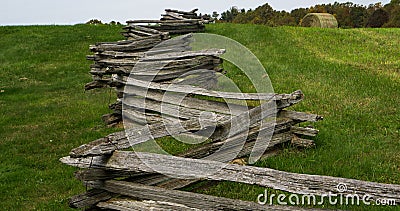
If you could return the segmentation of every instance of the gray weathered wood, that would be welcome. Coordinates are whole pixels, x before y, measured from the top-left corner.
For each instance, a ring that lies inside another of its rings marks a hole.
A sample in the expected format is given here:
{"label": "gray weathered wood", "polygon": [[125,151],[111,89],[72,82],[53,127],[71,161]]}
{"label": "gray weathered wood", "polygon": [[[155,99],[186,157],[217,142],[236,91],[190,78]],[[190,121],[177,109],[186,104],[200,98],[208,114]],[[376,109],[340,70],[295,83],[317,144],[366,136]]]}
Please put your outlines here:
{"label": "gray weathered wood", "polygon": [[[135,88],[128,92],[134,93],[134,95],[146,97],[148,99],[181,106],[183,107],[195,109],[203,111],[207,111],[225,114],[232,115],[237,115],[244,112],[248,111],[248,107],[246,106],[224,102],[213,101],[209,100],[205,100],[196,98],[183,94],[166,94],[161,93],[156,90],[139,88]],[[124,99],[124,103],[126,102],[129,106],[130,97],[128,93],[125,93],[127,97]]]}
{"label": "gray weathered wood", "polygon": [[[197,131],[209,126],[214,126],[222,128],[218,135],[219,135],[220,140],[227,138],[228,132],[232,136],[244,131],[251,125],[263,119],[268,115],[272,114],[270,110],[266,110],[259,106],[232,118],[226,117],[222,117],[222,119],[208,122],[202,122],[202,124],[195,119],[190,120],[174,125],[169,125],[167,131],[165,124],[158,124],[150,125],[147,127],[127,129],[126,132],[119,132],[111,134],[105,137],[81,146],[72,150],[70,155],[74,157],[110,154],[116,150],[128,148],[135,144],[141,143],[149,140],[170,135],[175,135],[184,133],[188,131]],[[231,122],[246,122],[241,119],[247,119],[249,115],[251,116],[249,124],[236,124],[231,127]],[[293,119],[298,122],[299,122],[308,120],[301,120]]]}
{"label": "gray weathered wood", "polygon": [[122,35],[128,39],[129,40],[136,40],[144,38],[142,37],[144,36],[140,36],[133,33],[127,32],[121,32],[121,36]]}
{"label": "gray weathered wood", "polygon": [[286,118],[294,119],[299,120],[311,122],[316,122],[324,119],[322,118],[324,117],[315,114],[311,114],[303,112],[300,112],[288,110],[281,110],[278,114],[279,117]]}
{"label": "gray weathered wood", "polygon": [[[180,64],[178,59],[198,57],[211,56],[215,57],[218,52],[200,52],[192,53],[189,51],[184,51],[182,52],[171,52],[173,53],[168,52],[163,54],[159,54],[147,56],[141,58],[135,57],[120,58],[116,59],[117,58],[107,58],[101,59],[97,61],[98,64],[104,66],[131,66],[136,68],[134,70],[132,67],[132,71],[137,72],[145,72],[145,69],[151,69],[156,70],[161,69],[165,66],[171,64],[169,63],[176,64]],[[169,56],[173,54],[175,56]],[[201,58],[197,58],[198,61]],[[190,61],[189,59],[185,61]]]}
{"label": "gray weathered wood", "polygon": [[136,144],[142,143],[153,139],[162,137],[170,135],[180,134],[185,132],[189,130],[200,130],[202,126],[196,119],[192,121],[186,121],[181,124],[171,125],[169,127],[171,131],[170,132],[164,127],[166,127],[163,123],[157,124],[153,124],[146,127],[128,129],[123,132],[119,132],[111,134],[105,137],[73,149],[69,154],[74,157],[90,156],[94,155],[111,154],[116,150],[125,149],[130,147]]}
{"label": "gray weathered wood", "polygon": [[336,177],[312,175],[284,172],[268,168],[264,168],[249,166],[243,166],[231,164],[226,164],[218,162],[177,157],[156,154],[133,152],[116,151],[108,160],[108,162],[104,163],[104,158],[100,157],[88,158],[77,158],[65,157],[61,159],[62,162],[69,165],[88,168],[90,166],[97,168],[103,168],[115,170],[128,170],[134,172],[141,172],[156,173],[154,169],[148,166],[156,167],[171,175],[196,179],[223,180],[258,185],[298,194],[314,194],[319,196],[330,193],[338,193],[337,184],[345,184],[348,189],[341,194],[352,194],[369,195],[371,200],[375,200],[379,198],[392,199],[400,204],[400,185],[394,184],[384,184]]}
{"label": "gray weathered wood", "polygon": [[154,26],[154,28],[158,29],[162,31],[162,30],[175,29],[186,29],[190,27],[191,28],[196,29],[200,29],[204,27],[201,20],[197,20],[199,21],[195,23],[191,23],[173,22],[164,22],[158,26]]}
{"label": "gray weathered wood", "polygon": [[[83,180],[90,180],[109,179],[118,177],[131,176],[138,176],[141,174],[135,174],[127,172],[119,171],[120,172],[112,171],[108,171],[101,169],[90,169],[77,172],[75,175],[78,179]],[[195,148],[177,155],[190,158],[203,158],[209,155],[214,153],[216,150],[220,149],[222,145],[227,144],[227,142],[234,142],[235,136],[227,140],[213,143],[209,143],[205,145]],[[189,180],[191,181],[181,181],[177,180],[171,181],[163,175],[147,176],[149,175],[143,174],[146,175],[140,179],[142,180],[135,180],[135,182],[150,185],[155,185],[163,182],[162,186],[168,188],[174,189],[183,187],[196,181]],[[290,132],[285,132],[281,133],[280,131],[284,130],[291,127],[294,122],[290,120],[282,120],[275,126],[276,132],[268,143],[267,151],[271,150],[275,146],[278,144],[290,141],[293,137]],[[255,139],[257,135],[259,130],[263,130],[257,126],[251,129],[248,134],[247,141],[237,156],[238,157],[243,157],[249,155],[252,150],[254,146]],[[230,161],[230,159],[225,160],[219,160],[226,162]],[[224,151],[219,151],[220,154],[224,153]],[[264,125],[265,130],[269,128]],[[229,151],[229,147],[228,149],[224,149],[225,151]],[[179,182],[181,184],[176,184]]]}
{"label": "gray weathered wood", "polygon": [[[186,210],[190,209],[201,210],[305,210],[297,207],[263,205],[253,202],[218,197],[194,193],[175,190],[170,190],[157,187],[148,186],[120,181],[106,181],[104,188],[109,191],[133,197],[142,200],[146,200],[144,204],[140,204],[140,207],[144,207],[148,205],[151,207],[174,210]],[[138,207],[136,204],[131,202],[123,204],[134,209]],[[106,202],[105,202],[98,205],[103,207]],[[154,201],[157,203],[149,203],[148,200]],[[117,204],[122,206],[122,203]]]}
{"label": "gray weathered wood", "polygon": [[[98,43],[89,48],[96,53],[87,57],[95,62],[91,67],[94,82],[86,86],[90,89],[104,86],[117,87],[117,95],[120,101],[125,93],[120,90],[125,86],[129,73],[134,80],[151,80],[155,82],[165,82],[159,86],[169,87],[174,86],[182,91],[177,93],[182,95],[191,94],[182,98],[178,95],[164,99],[161,91],[173,92],[178,91],[173,89],[169,90],[158,87],[153,89],[143,86],[132,86],[128,84],[125,94],[128,100],[134,95],[147,97],[146,105],[135,102],[126,103],[122,111],[122,103],[110,107],[115,112],[104,116],[108,122],[114,124],[122,119],[122,112],[126,121],[132,128],[125,131],[116,133],[77,148],[71,151],[71,157],[82,157],[96,155],[108,155],[100,158],[96,157],[90,165],[91,169],[77,173],[76,177],[84,181],[87,187],[104,187],[104,180],[117,177],[126,177],[148,185],[155,185],[171,189],[180,188],[202,179],[210,179],[205,177],[190,179],[171,179],[166,176],[143,171],[140,167],[134,171],[129,167],[123,170],[108,167],[109,163],[120,162],[124,165],[124,161],[109,161],[119,154],[118,150],[128,148],[133,144],[168,135],[179,135],[201,140],[208,130],[212,127],[217,127],[215,133],[210,137],[211,143],[183,155],[194,158],[203,158],[213,153],[220,148],[223,144],[232,143],[229,147],[223,149],[217,160],[226,162],[230,161],[227,155],[238,153],[235,148],[243,146],[237,157],[248,156],[255,147],[257,133],[264,131],[269,131],[275,127],[274,133],[267,149],[272,149],[278,144],[290,141],[294,146],[305,147],[314,144],[313,140],[302,139],[293,134],[309,136],[315,136],[319,131],[309,128],[293,127],[294,123],[306,121],[316,121],[323,119],[317,115],[282,110],[278,115],[279,119],[277,125],[267,125],[260,126],[260,122],[267,117],[272,117],[273,111],[264,106],[264,110],[259,107],[254,108],[228,103],[228,104],[192,98],[192,94],[211,97],[221,98],[247,100],[272,100],[279,110],[299,102],[304,98],[300,90],[290,95],[260,94],[242,94],[208,91],[210,79],[209,75],[203,73],[198,69],[212,69],[219,71],[217,66],[223,62],[218,56],[225,52],[220,50],[190,51],[191,34],[180,39],[163,42],[171,34],[200,31],[204,30],[203,20],[193,12],[186,12],[171,10],[167,11],[163,19],[179,19],[181,20],[151,21],[145,23],[160,23],[156,26],[140,26],[131,21],[124,29],[123,35],[132,40]],[[137,208],[149,205],[148,201],[116,200],[101,203],[103,208],[125,209],[134,207],[138,204]],[[199,122],[197,118],[205,112],[213,114],[206,122]],[[83,199],[91,205],[99,201],[97,196],[93,195]],[[188,71],[192,75],[184,80],[180,77]],[[156,201],[160,209],[168,202]],[[205,90],[200,90],[192,86],[194,82]],[[140,68],[133,68],[138,62],[141,58]],[[137,126],[150,124],[149,129]],[[186,18],[198,19],[195,21],[187,21]],[[166,123],[169,128],[168,132],[162,122]],[[187,133],[188,130],[198,131],[194,133]],[[199,73],[193,78],[193,72]],[[145,95],[143,89],[149,89]],[[166,115],[163,119],[159,113]],[[183,127],[176,123],[181,121]],[[82,167],[87,164],[76,164]],[[164,103],[162,110],[160,101]],[[181,99],[186,102],[181,105]],[[232,106],[234,111],[229,111]],[[211,78],[214,79],[214,71]],[[136,102],[139,98],[133,98]]]}
{"label": "gray weathered wood", "polygon": [[69,201],[69,206],[73,208],[81,208],[90,207],[101,201],[105,201],[111,198],[113,194],[112,194],[107,191],[100,189],[92,189],[87,192],[82,194],[71,197]]}
{"label": "gray weathered wood", "polygon": [[300,138],[294,135],[292,141],[291,139],[291,144],[296,147],[303,148],[308,148],[315,147],[315,142],[312,140]]}
{"label": "gray weathered wood", "polygon": [[90,45],[90,50],[93,51],[100,51],[98,52],[105,51],[131,51],[144,50],[149,49],[155,46],[162,41],[161,36],[162,35],[153,35],[142,39],[132,40],[125,41],[121,43],[118,42],[114,43],[101,43],[91,46]]}
{"label": "gray weathered wood", "polygon": [[154,35],[150,37],[142,37],[141,39],[137,40],[123,40],[112,42],[99,42],[93,45],[91,45],[90,44],[89,49],[91,49],[91,47],[99,47],[120,46],[131,45],[135,44],[146,43],[146,44],[152,41],[157,41],[160,39],[160,35]]}
{"label": "gray weathered wood", "polygon": [[74,175],[78,180],[85,181],[106,180],[120,177],[135,177],[142,176],[146,175],[147,176],[151,174],[145,173],[136,173],[121,171],[115,171],[102,169],[94,168],[89,168],[87,169],[83,169],[75,172]]}
{"label": "gray weathered wood", "polygon": [[184,20],[170,20],[172,21],[164,20],[166,21],[160,20],[131,20],[125,22],[129,25],[129,26],[134,24],[149,23],[196,23],[200,21],[198,20],[186,19]]}
{"label": "gray weathered wood", "polygon": [[108,64],[102,64],[98,63],[95,65],[91,65],[91,74],[100,75],[106,75],[117,74],[125,76],[133,75],[131,76],[140,75],[149,75],[159,77],[173,73],[174,71],[179,72],[183,72],[188,71],[193,69],[206,68],[212,68],[220,64],[215,58],[211,57],[196,57],[194,58],[182,59],[171,61],[164,61],[155,63],[153,62],[141,62],[140,67],[134,68],[138,61],[130,60],[129,63],[124,63],[124,65],[117,65],[112,62]]}
{"label": "gray weathered wood", "polygon": [[162,31],[167,32],[171,34],[181,34],[197,32],[203,32],[205,29],[206,28],[202,25],[193,25],[189,26],[152,26],[152,28]]}
{"label": "gray weathered wood", "polygon": [[218,73],[218,74],[213,70],[208,70],[213,68],[201,68],[199,69],[194,69],[182,74],[174,79],[171,83],[171,84],[182,85],[190,85],[203,88],[212,90],[218,87],[218,78],[222,76],[222,74]]}
{"label": "gray weathered wood", "polygon": [[253,124],[266,118],[274,116],[276,111],[274,107],[271,107],[271,102],[268,102],[231,118],[230,116],[222,116],[224,117],[213,116],[208,119],[200,121],[196,119],[193,119],[175,124],[170,125],[158,124],[149,125],[148,127],[129,129],[124,131],[126,133],[121,132],[112,134],[106,137],[81,146],[72,150],[70,155],[74,157],[95,155],[110,154],[115,150],[124,149],[137,144],[145,142],[149,140],[166,136],[184,133],[188,131],[197,131],[211,126],[214,127],[221,128],[220,135],[219,133],[221,139],[228,138],[228,136],[233,136],[246,130]]}
{"label": "gray weathered wood", "polygon": [[195,210],[199,210],[197,209],[193,209],[189,207],[174,203],[166,202],[161,202],[150,200],[138,201],[133,199],[129,199],[123,198],[124,199],[117,198],[113,198],[113,199],[103,202],[98,203],[97,206],[98,207],[102,209],[111,210],[127,211],[138,210],[142,210],[163,211],[167,211],[174,210],[178,211]]}
{"label": "gray weathered wood", "polygon": [[[178,119],[184,119],[188,120],[194,118],[199,118],[201,114],[204,116],[207,112],[196,109],[180,106],[175,104],[165,103],[153,100],[134,97],[130,97],[123,100],[124,106],[131,107],[138,109],[144,112],[144,110],[148,110],[163,114],[163,118],[164,117],[172,116]],[[210,112],[207,113],[210,115],[214,115],[218,118],[222,118],[226,114],[221,114]]]}
{"label": "gray weathered wood", "polygon": [[[140,177],[137,179],[133,179],[134,181],[142,184],[151,185],[155,185],[166,188],[171,189],[182,188],[199,180],[187,180],[175,179],[162,175],[152,175],[132,173],[121,171],[108,171],[101,169],[89,169],[87,170],[80,171],[75,174],[78,179],[83,180],[87,180],[110,179],[118,177],[133,177],[131,176]],[[202,158],[207,156],[213,153],[224,144],[229,141],[234,142],[232,138],[231,139],[223,142],[215,143],[211,143],[180,154],[178,155],[181,156],[195,158]],[[253,141],[247,141],[238,155],[238,157],[248,156],[253,149],[255,140],[255,136],[259,129],[257,128],[251,130],[247,139]],[[292,136],[290,132],[283,133],[278,133],[274,135],[269,143],[267,150],[267,154],[275,146],[280,143],[286,142],[291,140]],[[229,148],[219,152],[220,154],[225,152],[229,153]],[[276,127],[282,127],[278,129],[280,130],[284,130],[281,125]],[[284,125],[287,123],[284,121],[279,124]],[[228,162],[230,159],[223,160],[219,160]],[[98,185],[94,187],[99,187]]]}
{"label": "gray weathered wood", "polygon": [[139,58],[143,57],[147,55],[153,55],[169,53],[174,52],[178,52],[187,51],[191,50],[191,48],[188,44],[190,43],[183,43],[172,46],[159,47],[157,46],[145,52],[121,52],[111,51],[99,52],[95,54],[103,57],[107,56],[113,58]]}
{"label": "gray weathered wood", "polygon": [[[137,30],[132,28],[128,30],[130,31],[129,32],[140,36],[144,37],[148,36],[147,37],[154,35],[155,34],[139,30]],[[155,31],[158,31],[156,30],[152,29]],[[161,33],[156,33],[159,34]]]}
{"label": "gray weathered wood", "polygon": [[225,50],[223,49],[205,49],[207,50],[191,51],[178,52],[168,53],[164,54],[147,56],[143,58],[142,57],[142,61],[150,61],[169,60],[173,60],[181,58],[195,57],[202,56],[212,56],[216,57],[225,53]]}
{"label": "gray weathered wood", "polygon": [[[262,100],[260,101],[268,100],[266,101],[273,100],[277,101],[283,99],[287,100],[290,105],[292,105],[302,100],[304,96],[302,92],[298,90],[290,94],[261,93],[237,93],[216,91],[212,91],[205,89],[193,86],[188,85],[184,85],[164,84],[138,80],[132,78],[128,78],[130,79],[126,82],[126,86],[130,86],[143,88],[147,89],[160,90],[169,92],[182,93],[186,93],[205,96],[211,97],[231,99],[244,100]],[[130,89],[125,89],[125,93],[129,93]],[[119,81],[122,83],[124,81]]]}
{"label": "gray weathered wood", "polygon": [[116,111],[113,112],[113,113],[102,115],[102,119],[104,123],[105,122],[108,125],[119,122],[122,120],[122,117],[120,113]]}
{"label": "gray weathered wood", "polygon": [[[228,154],[230,149],[226,147],[222,149],[220,148],[224,145],[233,148],[238,146],[234,144],[240,144],[240,140],[247,140],[242,147],[240,151],[235,151],[238,157],[242,157],[247,156],[252,152],[258,133],[264,131],[272,130],[271,126],[275,128],[275,130],[271,137],[258,137],[261,138],[271,138],[271,140],[258,140],[268,145],[267,150],[272,148],[278,144],[286,142],[291,140],[293,136],[290,132],[281,132],[291,127],[294,122],[288,119],[280,119],[276,124],[272,124],[264,123],[261,128],[259,123],[252,127],[248,132],[246,131],[234,136],[227,139],[220,139],[219,134],[215,137],[209,138],[217,140],[189,150],[185,152],[178,155],[178,156],[192,158],[203,158],[210,155],[215,153],[218,149],[218,153],[222,156],[218,161],[224,162],[228,162],[232,160],[232,157],[228,158],[230,156],[223,156],[224,154]],[[224,159],[223,157],[227,158],[229,159]]]}
{"label": "gray weathered wood", "polygon": [[[135,95],[142,96],[152,100],[173,104],[181,106],[188,108],[191,108],[203,111],[207,111],[231,115],[237,115],[244,112],[248,111],[248,107],[246,106],[209,100],[204,100],[191,97],[184,94],[163,94],[159,92],[150,89],[148,90],[141,88],[136,88],[129,92],[135,93]],[[283,110],[278,113],[278,117],[286,117],[291,118],[297,120],[312,121],[316,121],[322,119],[322,118],[316,115],[304,113]],[[285,103],[278,103],[281,107],[277,106],[278,110],[284,108],[289,104]],[[129,105],[130,97],[127,97],[123,100]],[[301,100],[295,101],[288,103],[293,104]],[[283,97],[282,100],[286,100]]]}
{"label": "gray weathered wood", "polygon": [[146,32],[153,34],[161,34],[162,32],[146,27],[135,25],[129,25],[127,26],[126,26],[122,29],[126,30],[130,30],[132,29],[141,31]]}
{"label": "gray weathered wood", "polygon": [[[256,140],[257,135],[254,131],[249,135],[252,137],[241,136],[241,135],[230,138],[224,141],[216,142],[212,143],[196,148],[189,150],[182,155],[185,157],[194,158],[198,158],[198,159],[206,157],[212,155],[212,159],[222,162],[228,162],[232,160],[232,158],[236,157],[241,158],[249,155],[252,151]],[[265,150],[269,150],[281,143],[284,143],[292,140],[293,135],[289,132],[285,132],[287,133],[282,133],[273,135],[270,140],[264,140],[264,143],[269,145]],[[242,145],[234,142],[238,139],[247,139],[245,138],[249,139]],[[224,144],[225,146],[222,150],[221,148]],[[235,148],[239,146],[239,151]],[[214,154],[218,151],[218,155]]]}
{"label": "gray weathered wood", "polygon": [[92,81],[86,84],[85,85],[85,90],[89,90],[97,88],[102,88],[106,87],[111,80],[104,80],[98,81],[100,80],[94,80],[96,81]]}
{"label": "gray weathered wood", "polygon": [[[214,67],[208,63],[204,66],[196,66],[185,68],[170,69],[168,70],[153,71],[136,73],[133,72],[128,76],[135,79],[144,81],[161,82],[169,81],[173,80],[172,83],[177,84],[188,83],[192,85],[197,85],[204,88],[211,84],[217,84],[217,78],[214,70],[213,72],[214,74],[209,73],[205,74],[200,74],[197,72],[197,68],[201,68],[200,71],[204,68],[208,68],[212,69]],[[192,74],[192,76],[186,79],[183,77],[187,77],[188,74]],[[215,83],[212,83],[208,80],[212,80],[213,78]],[[179,78],[180,82],[174,82]],[[123,80],[125,81],[129,79]],[[195,81],[188,81],[193,80]]]}
{"label": "gray weathered wood", "polygon": [[162,117],[161,115],[147,112],[146,113],[140,109],[134,108],[129,108],[125,107],[122,112],[123,120],[126,121],[132,121],[140,125],[144,126],[148,124],[159,124],[157,123],[172,124],[178,122],[179,120],[178,118],[174,118],[169,116],[164,116]]}
{"label": "gray weathered wood", "polygon": [[173,12],[167,12],[166,14],[162,14],[163,18],[166,18],[171,17],[172,19],[179,20],[185,20],[185,18],[184,18],[178,14],[177,14]]}
{"label": "gray weathered wood", "polygon": [[319,130],[313,128],[307,127],[302,127],[292,126],[291,128],[291,132],[298,135],[310,136],[312,137],[316,136],[319,132]]}
{"label": "gray weathered wood", "polygon": [[197,7],[196,9],[192,9],[194,10],[187,12],[189,11],[184,11],[172,9],[165,9],[165,12],[170,12],[186,15],[193,15],[197,16],[198,15],[194,12],[198,11]]}

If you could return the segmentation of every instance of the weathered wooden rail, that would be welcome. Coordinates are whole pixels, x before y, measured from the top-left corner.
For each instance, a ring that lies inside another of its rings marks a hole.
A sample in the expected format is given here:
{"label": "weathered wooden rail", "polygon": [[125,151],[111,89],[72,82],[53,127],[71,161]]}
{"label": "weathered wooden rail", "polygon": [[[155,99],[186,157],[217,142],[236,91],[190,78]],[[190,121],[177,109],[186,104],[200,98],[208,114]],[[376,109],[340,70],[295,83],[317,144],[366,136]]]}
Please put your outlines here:
{"label": "weathered wooden rail", "polygon": [[[120,87],[124,85],[113,81],[114,78],[122,79],[130,74],[138,59],[143,57],[145,54],[154,56],[171,52],[182,52],[191,50],[189,43],[190,35],[177,40],[173,40],[168,42],[163,45],[159,45],[162,41],[170,39],[169,34],[179,34],[195,32],[200,32],[204,30],[204,24],[208,23],[208,20],[196,14],[197,9],[188,12],[168,9],[164,12],[166,12],[160,20],[145,20],[127,21],[127,25],[122,33],[126,40],[115,42],[106,42],[100,43],[90,46],[90,50],[95,54],[87,56],[88,61],[93,59],[94,63],[91,67],[91,72],[93,81],[85,85],[85,90],[108,87]],[[160,61],[168,64],[160,70],[152,69],[154,61],[150,62],[147,66],[151,70],[141,67],[142,74],[138,74],[137,78],[144,80],[156,76],[155,81],[160,81],[171,80],[188,71],[196,69],[210,69],[210,66],[217,67],[220,63],[219,59],[212,56],[204,55],[195,55],[176,61]],[[122,113],[119,104],[123,95],[119,93],[117,102],[109,106],[114,112],[103,116],[103,120],[110,126],[114,126],[122,122]],[[156,45],[158,48],[152,50]],[[158,71],[158,74],[153,73]]]}
{"label": "weathered wooden rail", "polygon": [[[339,193],[337,189],[337,185],[342,183],[347,185],[346,193],[353,194],[368,194],[372,199],[383,198],[389,198],[400,202],[400,185],[383,184],[350,179],[322,176],[301,174],[284,172],[272,169],[249,166],[244,166],[233,164],[229,164],[207,160],[176,157],[165,155],[146,153],[117,151],[112,156],[107,158],[103,156],[87,158],[76,158],[66,157],[62,159],[64,163],[82,168],[99,168],[116,171],[121,171],[130,172],[132,176],[136,173],[142,174],[145,173],[157,173],[154,169],[149,167],[149,163],[162,167],[165,172],[179,176],[183,176],[192,179],[203,179],[231,181],[258,185],[299,194],[314,194],[319,196],[329,193]],[[209,173],[214,167],[217,171]]]}
{"label": "weathered wooden rail", "polygon": [[[216,91],[218,79],[223,73],[221,55],[225,53],[225,49],[210,49],[195,51],[190,47],[192,41],[190,33],[177,39],[170,39],[169,33],[194,32],[201,29],[207,21],[198,16],[194,11],[187,12],[167,9],[161,20],[151,21],[129,21],[123,34],[127,39],[122,41],[98,43],[89,47],[95,53],[86,58],[94,61],[90,71],[94,80],[85,86],[86,90],[103,87],[113,87],[117,94],[117,102],[109,106],[114,113],[102,116],[106,123],[112,126],[124,121],[125,130],[111,134],[71,150],[69,156],[59,159],[65,164],[82,168],[74,174],[88,188],[87,192],[70,198],[70,206],[76,208],[94,207],[115,210],[272,210],[306,210],[298,207],[261,205],[253,202],[248,202],[181,191],[176,190],[201,181],[230,181],[256,185],[299,194],[309,194],[322,195],[329,192],[337,193],[337,185],[342,182],[348,186],[347,193],[368,194],[374,199],[387,197],[400,203],[400,186],[333,177],[291,173],[250,166],[242,166],[253,152],[261,151],[264,157],[271,155],[288,143],[293,146],[303,148],[315,146],[312,138],[320,132],[316,128],[300,126],[323,119],[318,115],[288,110],[290,106],[301,102],[305,95],[299,90],[287,94],[265,93],[239,93]],[[169,156],[144,152],[125,151],[139,144],[159,138],[172,136],[202,142],[206,142],[174,156]],[[155,169],[162,170],[163,175]]]}
{"label": "weathered wooden rail", "polygon": [[203,17],[196,14],[197,8],[189,12],[169,9],[166,9],[160,20],[137,20],[127,21],[128,26],[124,28],[126,30],[122,34],[129,39],[132,38],[136,38],[138,34],[135,27],[139,25],[140,26],[144,26],[151,29],[163,32],[167,32],[170,34],[179,34],[199,32],[203,32],[205,28],[204,24],[208,24],[210,20],[206,17]]}

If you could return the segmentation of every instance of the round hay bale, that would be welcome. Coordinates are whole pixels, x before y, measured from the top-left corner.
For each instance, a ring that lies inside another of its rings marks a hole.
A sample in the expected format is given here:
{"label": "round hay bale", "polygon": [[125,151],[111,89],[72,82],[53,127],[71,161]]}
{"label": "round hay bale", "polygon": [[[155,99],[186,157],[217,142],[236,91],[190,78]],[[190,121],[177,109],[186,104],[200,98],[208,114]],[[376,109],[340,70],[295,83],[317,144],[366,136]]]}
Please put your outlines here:
{"label": "round hay bale", "polygon": [[330,28],[336,28],[338,27],[338,23],[335,17],[332,15],[328,13],[310,13],[305,16],[304,17],[301,22],[301,26],[306,27],[311,27]]}

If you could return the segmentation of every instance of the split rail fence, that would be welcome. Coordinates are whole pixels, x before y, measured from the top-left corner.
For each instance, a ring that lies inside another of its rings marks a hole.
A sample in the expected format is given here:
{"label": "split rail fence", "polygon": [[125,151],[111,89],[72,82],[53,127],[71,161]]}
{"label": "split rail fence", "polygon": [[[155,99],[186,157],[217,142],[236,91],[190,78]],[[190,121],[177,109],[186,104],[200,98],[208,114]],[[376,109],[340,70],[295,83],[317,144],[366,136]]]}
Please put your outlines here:
{"label": "split rail fence", "polygon": [[[264,93],[237,93],[212,91],[218,82],[218,77],[223,74],[221,54],[225,53],[225,49],[210,49],[195,51],[190,48],[191,34],[182,36],[178,39],[170,39],[169,32],[178,33],[187,33],[178,30],[182,25],[173,28],[165,27],[172,21],[178,20],[185,24],[187,20],[203,21],[193,12],[185,12],[173,10],[167,10],[161,21],[168,24],[149,27],[135,24],[143,21],[130,21],[125,29],[126,40],[117,42],[99,43],[90,47],[95,54],[87,57],[94,61],[90,71],[94,80],[84,88],[89,89],[109,86],[116,88],[118,101],[110,106],[115,112],[102,117],[108,125],[119,124],[124,119],[125,129],[76,148],[71,151],[69,156],[61,158],[62,163],[82,168],[74,174],[88,188],[87,192],[71,198],[70,206],[76,208],[96,208],[118,210],[140,210],[144,209],[167,210],[268,210],[303,210],[298,207],[262,205],[256,203],[211,196],[178,190],[192,184],[207,181],[230,181],[257,185],[298,194],[313,194],[319,196],[330,192],[337,193],[337,184],[342,183],[347,185],[348,194],[369,194],[371,199],[390,198],[400,202],[400,186],[340,178],[291,173],[265,168],[243,165],[258,143],[268,143],[264,156],[269,156],[288,143],[298,147],[311,147],[316,144],[309,138],[318,135],[318,130],[311,127],[303,127],[298,124],[322,120],[322,116],[289,110],[287,108],[302,101],[305,95],[299,90],[286,94]],[[197,140],[208,139],[206,143],[193,147],[186,151],[173,156],[144,152],[128,151],[132,146],[167,136],[177,136]],[[271,132],[270,140],[264,140],[258,135]],[[206,158],[218,153],[218,162]],[[154,166],[169,174],[163,175],[149,166]],[[208,174],[211,168],[216,168],[215,172]],[[223,102],[228,98],[233,102]]]}

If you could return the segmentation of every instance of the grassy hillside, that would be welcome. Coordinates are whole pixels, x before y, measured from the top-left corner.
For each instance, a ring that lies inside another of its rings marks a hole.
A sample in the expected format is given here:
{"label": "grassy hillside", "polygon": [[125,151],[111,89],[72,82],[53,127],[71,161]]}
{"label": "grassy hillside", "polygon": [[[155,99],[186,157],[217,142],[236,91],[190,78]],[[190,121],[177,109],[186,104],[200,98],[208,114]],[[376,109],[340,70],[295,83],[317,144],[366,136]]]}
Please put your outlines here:
{"label": "grassy hillside", "polygon": [[[238,41],[249,48],[260,60],[268,72],[276,92],[288,93],[301,88],[307,98],[293,109],[323,115],[325,120],[314,125],[321,131],[316,138],[317,148],[303,151],[288,148],[279,155],[257,163],[257,165],[293,172],[335,176],[380,182],[400,184],[400,63],[399,59],[400,29],[320,29],[284,27],[276,28],[248,25],[215,24],[207,26],[207,32],[224,35]],[[84,92],[83,85],[91,80],[88,73],[90,62],[85,60],[89,45],[101,41],[112,41],[121,39],[119,26],[98,26],[79,25],[75,26],[48,26],[0,27],[0,103],[1,107],[0,124],[0,206],[5,209],[68,209],[67,198],[85,190],[73,177],[74,168],[63,165],[57,160],[73,148],[115,131],[104,126],[99,117],[108,112],[107,104],[114,101],[114,95],[108,89]],[[216,195],[255,201],[264,188],[225,182],[209,189],[197,191]],[[228,72],[232,78],[236,75]]]}
{"label": "grassy hillside", "polygon": [[85,56],[88,52],[88,46],[98,41],[107,41],[121,39],[119,27],[103,26],[39,26],[17,27],[0,27],[0,65],[0,103],[1,107],[0,120],[0,203],[2,208],[6,210],[14,209],[18,210],[39,209],[56,210],[60,207],[67,209],[67,198],[84,190],[80,184],[71,177],[74,170],[61,164],[58,159],[63,156],[67,155],[70,149],[105,135],[113,131],[104,127],[99,117],[108,112],[107,104],[115,99],[110,98],[109,90],[102,90],[84,93],[83,85],[92,80],[88,73],[90,62],[85,60]]}
{"label": "grassy hillside", "polygon": [[[306,100],[292,108],[298,111],[303,111],[319,114],[325,117],[324,121],[314,124],[321,131],[315,139],[318,148],[306,151],[286,150],[280,156],[272,157],[257,164],[258,165],[286,171],[302,173],[334,176],[379,182],[400,184],[400,55],[399,50],[400,44],[400,29],[353,29],[349,30],[337,29],[296,28],[289,27],[277,28],[249,25],[211,25],[207,28],[209,33],[216,33],[237,40],[250,49],[260,60],[268,72],[276,93],[288,93],[300,88],[306,95]],[[243,185],[239,190],[245,189],[247,200],[254,200],[257,194],[262,193],[263,189]],[[238,190],[236,185],[229,183],[220,184],[220,190]],[[218,193],[222,196],[226,194],[216,188],[207,191]],[[230,192],[234,198],[243,195]]]}

